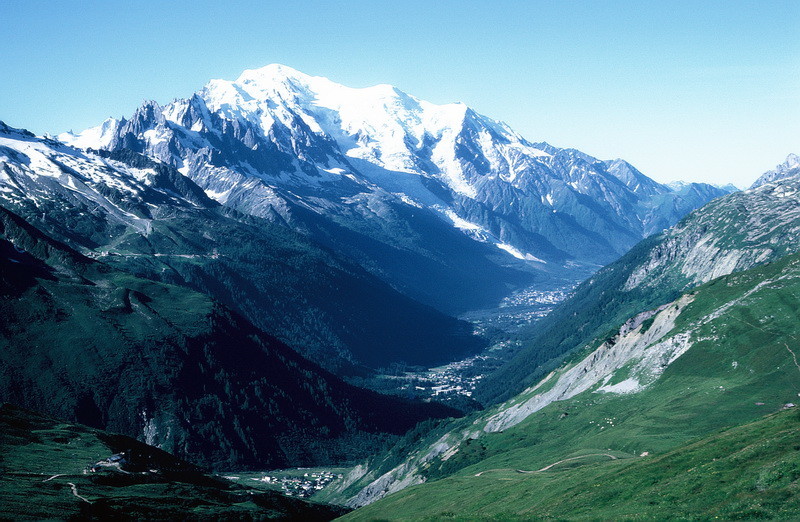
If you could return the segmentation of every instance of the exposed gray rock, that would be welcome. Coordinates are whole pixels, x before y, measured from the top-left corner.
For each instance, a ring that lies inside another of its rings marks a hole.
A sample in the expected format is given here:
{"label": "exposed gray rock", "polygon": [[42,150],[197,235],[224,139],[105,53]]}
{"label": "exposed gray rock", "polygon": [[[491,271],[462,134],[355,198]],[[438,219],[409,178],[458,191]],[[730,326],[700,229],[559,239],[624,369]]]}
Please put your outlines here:
{"label": "exposed gray rock", "polygon": [[754,182],[751,188],[755,188],[765,184],[770,183],[784,179],[800,177],[800,156],[793,154],[789,154],[784,162],[780,164],[774,169],[763,174]]}

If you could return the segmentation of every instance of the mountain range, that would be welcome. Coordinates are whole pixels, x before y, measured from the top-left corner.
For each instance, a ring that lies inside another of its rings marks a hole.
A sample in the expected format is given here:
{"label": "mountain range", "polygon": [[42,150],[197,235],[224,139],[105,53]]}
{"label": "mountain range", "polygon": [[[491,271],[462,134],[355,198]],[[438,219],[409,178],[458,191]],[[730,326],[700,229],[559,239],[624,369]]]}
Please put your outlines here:
{"label": "mountain range", "polygon": [[652,181],[623,160],[601,161],[575,150],[530,143],[507,127],[460,104],[434,106],[387,86],[352,89],[278,65],[246,72],[235,82],[215,80],[190,98],[162,106],[148,101],[128,120],[108,120],[95,129],[58,136],[83,151],[3,125],[3,199],[11,210],[86,254],[144,277],[187,286],[211,295],[306,356],[344,377],[359,377],[397,363],[431,367],[477,353],[487,342],[472,334],[470,325],[442,315],[493,306],[516,289],[577,282],[650,232],[670,225],[687,211],[726,191],[708,185],[686,184],[676,190]]}
{"label": "mountain range", "polygon": [[692,183],[675,190],[650,179],[623,160],[601,161],[579,151],[530,142],[504,124],[481,115],[463,104],[434,105],[385,84],[356,90],[277,64],[246,71],[235,81],[213,80],[192,96],[164,105],[146,101],[129,119],[109,120],[85,132],[60,134],[58,139],[80,147],[109,150],[129,149],[167,163],[197,183],[213,199],[235,210],[286,224],[357,262],[411,297],[451,314],[495,304],[511,287],[552,278],[574,280],[621,255],[642,238],[670,226],[688,212],[727,191],[708,185]]}
{"label": "mountain range", "polygon": [[[701,183],[659,184],[622,159],[603,161],[576,150],[527,140],[507,126],[460,104],[434,105],[385,84],[356,90],[276,64],[244,72],[236,81],[214,80],[188,98],[165,104],[146,102],[128,118],[111,119],[83,132],[44,137],[0,123],[0,400],[93,428],[67,426],[5,405],[1,413],[7,426],[26,426],[73,433],[108,441],[97,429],[116,431],[215,470],[346,464],[351,470],[313,498],[357,509],[347,517],[396,519],[574,517],[664,518],[679,504],[692,516],[705,516],[696,495],[716,484],[714,513],[727,518],[790,517],[798,513],[797,403],[800,275],[800,172],[795,154],[742,193]],[[380,374],[392,382],[475,355],[499,360],[500,367],[477,377],[469,414],[430,400],[423,402],[354,387]],[[578,284],[549,314],[513,331],[495,332],[455,316],[497,307],[502,299]],[[239,491],[195,474],[245,518],[259,516]],[[259,501],[328,518],[344,512],[260,497]],[[15,430],[8,448],[42,443],[42,439],[27,439]],[[631,489],[642,480],[655,499]],[[756,451],[757,446],[781,443],[781,451]],[[18,458],[38,463],[35,451]]]}

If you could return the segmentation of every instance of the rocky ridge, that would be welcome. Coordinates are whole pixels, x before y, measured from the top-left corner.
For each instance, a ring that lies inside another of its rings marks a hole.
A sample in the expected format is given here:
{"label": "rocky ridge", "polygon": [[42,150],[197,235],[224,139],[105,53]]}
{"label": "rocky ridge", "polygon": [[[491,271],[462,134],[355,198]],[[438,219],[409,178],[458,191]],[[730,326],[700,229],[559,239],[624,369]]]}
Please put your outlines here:
{"label": "rocky ridge", "polygon": [[784,162],[780,164],[774,169],[765,173],[756,180],[750,188],[755,188],[765,184],[770,183],[784,179],[797,177],[800,176],[800,157],[796,154],[789,154]]}

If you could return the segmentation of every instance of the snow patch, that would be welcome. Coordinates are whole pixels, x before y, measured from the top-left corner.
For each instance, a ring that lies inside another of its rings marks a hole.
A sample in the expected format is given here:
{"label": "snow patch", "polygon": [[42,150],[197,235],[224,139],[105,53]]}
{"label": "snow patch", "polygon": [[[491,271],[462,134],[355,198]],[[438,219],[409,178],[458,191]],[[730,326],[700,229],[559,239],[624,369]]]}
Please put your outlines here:
{"label": "snow patch", "polygon": [[479,232],[486,233],[483,227],[465,220],[457,215],[454,211],[450,209],[446,209],[444,212],[446,216],[450,219],[455,227],[463,231],[474,232]]}
{"label": "snow patch", "polygon": [[59,134],[57,137],[58,140],[69,145],[83,149],[90,148],[100,149],[108,146],[113,138],[117,128],[119,125],[119,121],[113,118],[108,118],[101,124],[95,127],[92,127],[76,134],[71,131]]}
{"label": "snow patch", "polygon": [[516,258],[522,260],[531,261],[545,264],[547,262],[529,253],[523,253],[517,249],[510,245],[505,243],[497,243],[496,246],[502,250],[507,252]]}

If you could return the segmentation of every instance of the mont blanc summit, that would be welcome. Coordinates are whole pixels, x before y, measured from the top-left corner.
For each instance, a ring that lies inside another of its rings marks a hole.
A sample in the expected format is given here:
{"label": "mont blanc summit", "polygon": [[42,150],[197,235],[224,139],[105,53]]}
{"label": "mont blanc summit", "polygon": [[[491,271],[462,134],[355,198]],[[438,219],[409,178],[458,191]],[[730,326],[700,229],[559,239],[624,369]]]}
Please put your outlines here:
{"label": "mont blanc summit", "polygon": [[[561,277],[565,265],[591,268],[617,258],[640,239],[675,223],[682,215],[725,192],[705,184],[688,184],[676,190],[655,182],[623,160],[602,161],[581,152],[529,141],[505,124],[482,115],[461,103],[438,105],[421,100],[388,84],[356,89],[280,65],[245,71],[235,81],[213,80],[190,97],[162,105],[147,101],[128,119],[110,120],[78,134],[64,133],[58,138],[77,147],[111,150],[132,149],[172,165],[196,182],[212,199],[240,211],[284,223],[349,256],[415,298],[449,312],[478,307],[498,299],[507,288],[537,277]],[[393,266],[386,259],[419,259],[424,271],[408,274],[406,261]],[[460,289],[466,276],[471,290]]]}

